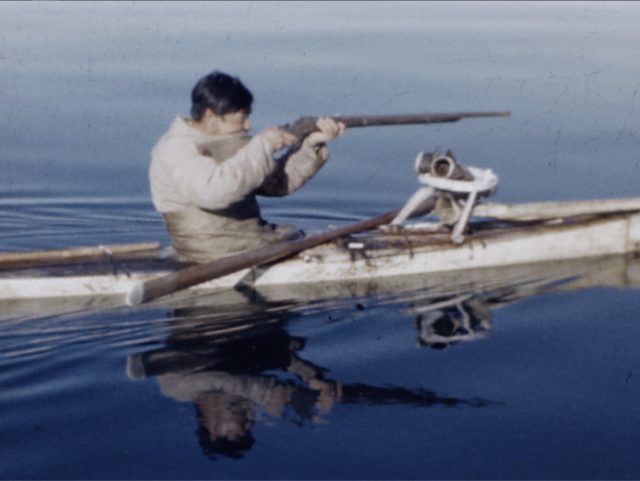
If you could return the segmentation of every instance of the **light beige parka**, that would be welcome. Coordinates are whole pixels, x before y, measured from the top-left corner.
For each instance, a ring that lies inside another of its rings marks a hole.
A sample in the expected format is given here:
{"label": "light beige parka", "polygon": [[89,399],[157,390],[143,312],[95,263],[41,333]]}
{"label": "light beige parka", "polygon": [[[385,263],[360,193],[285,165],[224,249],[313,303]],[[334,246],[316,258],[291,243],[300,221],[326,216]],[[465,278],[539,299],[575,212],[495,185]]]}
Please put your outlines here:
{"label": "light beige parka", "polygon": [[284,196],[294,192],[307,182],[324,164],[330,155],[325,145],[316,150],[303,142],[299,149],[278,159],[273,158],[274,148],[266,138],[259,134],[251,138],[244,133],[225,135],[208,135],[191,126],[190,120],[178,116],[152,150],[149,177],[152,200],[156,210],[162,214],[178,259],[185,262],[206,262],[234,252],[261,247],[268,244],[301,235],[291,226],[276,226],[263,221],[255,195]]}

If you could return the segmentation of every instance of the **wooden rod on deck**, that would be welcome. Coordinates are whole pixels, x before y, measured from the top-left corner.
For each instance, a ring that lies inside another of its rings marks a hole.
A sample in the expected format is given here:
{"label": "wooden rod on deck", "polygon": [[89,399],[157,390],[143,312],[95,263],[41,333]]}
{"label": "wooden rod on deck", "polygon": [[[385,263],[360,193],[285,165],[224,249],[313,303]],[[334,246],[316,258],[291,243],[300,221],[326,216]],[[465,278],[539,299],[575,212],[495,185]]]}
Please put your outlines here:
{"label": "wooden rod on deck", "polygon": [[120,256],[137,254],[159,250],[161,246],[159,242],[146,242],[142,243],[118,244],[50,250],[34,251],[6,252],[0,253],[0,269],[6,269],[22,267],[36,267],[40,265],[50,265],[58,263],[62,264],[70,261],[85,260],[108,256]]}

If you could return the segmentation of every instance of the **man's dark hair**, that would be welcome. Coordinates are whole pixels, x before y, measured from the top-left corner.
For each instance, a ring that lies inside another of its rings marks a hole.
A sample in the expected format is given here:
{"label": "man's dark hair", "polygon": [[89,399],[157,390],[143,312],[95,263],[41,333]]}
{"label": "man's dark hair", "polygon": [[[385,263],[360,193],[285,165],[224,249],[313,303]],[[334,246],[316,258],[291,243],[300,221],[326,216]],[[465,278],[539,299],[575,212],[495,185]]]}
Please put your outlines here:
{"label": "man's dark hair", "polygon": [[191,117],[197,121],[201,120],[207,108],[211,109],[214,113],[221,116],[230,113],[240,111],[250,112],[253,99],[253,95],[243,84],[239,79],[218,71],[214,71],[198,81],[192,91],[191,98],[192,98]]}

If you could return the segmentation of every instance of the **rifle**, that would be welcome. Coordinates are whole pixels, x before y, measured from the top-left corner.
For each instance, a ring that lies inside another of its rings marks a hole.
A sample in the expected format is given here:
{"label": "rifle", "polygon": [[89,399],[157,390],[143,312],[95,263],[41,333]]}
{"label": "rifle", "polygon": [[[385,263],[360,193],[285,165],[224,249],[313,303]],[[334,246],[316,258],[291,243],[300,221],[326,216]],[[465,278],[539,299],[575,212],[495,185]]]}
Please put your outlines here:
{"label": "rifle", "polygon": [[[455,122],[464,118],[502,117],[509,116],[511,112],[463,112],[459,113],[447,113],[395,115],[344,116],[330,116],[338,122],[343,122],[347,128],[376,126],[395,125],[426,124]],[[317,130],[316,123],[318,117],[305,116],[299,118],[294,123],[281,126],[281,128],[301,138]]]}

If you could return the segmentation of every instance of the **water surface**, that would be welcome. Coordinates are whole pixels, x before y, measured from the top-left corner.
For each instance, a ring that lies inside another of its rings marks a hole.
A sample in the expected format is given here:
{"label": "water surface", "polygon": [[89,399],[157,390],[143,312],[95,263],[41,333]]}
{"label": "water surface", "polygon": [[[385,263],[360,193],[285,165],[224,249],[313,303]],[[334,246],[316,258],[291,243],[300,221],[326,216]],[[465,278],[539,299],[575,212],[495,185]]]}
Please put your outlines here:
{"label": "water surface", "polygon": [[[639,478],[640,468],[635,448],[640,440],[637,259],[613,258],[521,271],[407,280],[399,286],[369,285],[306,293],[200,296],[178,305],[161,303],[140,308],[96,308],[58,315],[30,306],[19,314],[6,310],[0,323],[0,477],[7,479],[370,478]],[[0,142],[0,251],[159,240],[168,243],[162,223],[149,201],[146,173],[150,148],[176,115],[188,113],[189,90],[200,76],[216,68],[239,75],[255,94],[254,129],[290,122],[301,115],[511,110],[509,119],[467,120],[457,124],[353,130],[333,144],[331,162],[296,195],[263,201],[264,216],[276,222],[295,223],[313,232],[399,207],[417,187],[412,162],[419,151],[450,147],[465,164],[492,168],[501,178],[496,201],[516,202],[636,196],[640,180],[637,127],[640,123],[640,7],[632,2],[413,2],[3,3],[0,7]]]}

